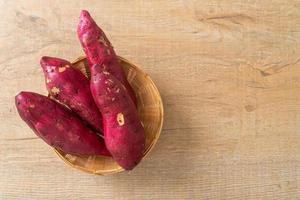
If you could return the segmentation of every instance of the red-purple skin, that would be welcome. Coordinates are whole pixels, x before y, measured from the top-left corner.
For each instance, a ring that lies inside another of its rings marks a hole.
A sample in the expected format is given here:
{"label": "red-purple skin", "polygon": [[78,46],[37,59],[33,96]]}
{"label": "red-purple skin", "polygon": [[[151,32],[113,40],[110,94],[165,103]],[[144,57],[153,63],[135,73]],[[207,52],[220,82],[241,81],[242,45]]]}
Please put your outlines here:
{"label": "red-purple skin", "polygon": [[73,114],[70,110],[53,100],[45,96],[31,92],[20,92],[15,98],[15,103],[20,116],[38,136],[51,146],[56,148],[66,153],[77,155],[96,155],[111,156],[105,145],[103,139],[99,137],[92,131],[85,126],[76,115]]}
{"label": "red-purple skin", "polygon": [[104,71],[102,67],[98,65],[94,65],[91,69],[91,75],[90,88],[95,101],[99,109],[102,114],[103,120],[104,138],[107,149],[109,150],[112,156],[120,166],[127,170],[131,170],[139,163],[142,158],[145,147],[145,134],[144,129],[139,118],[137,110],[134,104],[123,85],[112,75],[108,72]]}
{"label": "red-purple skin", "polygon": [[111,44],[103,31],[96,23],[90,15],[88,11],[82,9],[80,16],[80,21],[77,28],[77,33],[82,46],[87,58],[90,67],[95,64],[99,64],[101,66],[107,71],[117,78],[125,87],[135,105],[137,105],[137,102],[135,94],[127,79],[122,67]]}
{"label": "red-purple skin", "polygon": [[70,109],[79,115],[79,116],[96,130],[102,134],[102,117],[93,99],[92,95],[90,91],[90,84],[88,78],[84,76],[82,72],[72,66],[72,64],[66,60],[58,58],[52,57],[47,57],[45,56],[41,58],[40,63],[44,73],[46,85],[48,92],[56,99],[62,103],[66,104]]}

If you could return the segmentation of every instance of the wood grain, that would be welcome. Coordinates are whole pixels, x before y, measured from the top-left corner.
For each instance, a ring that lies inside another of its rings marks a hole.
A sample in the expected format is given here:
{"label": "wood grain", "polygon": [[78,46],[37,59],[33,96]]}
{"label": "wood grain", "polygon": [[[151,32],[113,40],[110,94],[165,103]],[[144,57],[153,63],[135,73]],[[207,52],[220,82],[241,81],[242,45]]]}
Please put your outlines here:
{"label": "wood grain", "polygon": [[[8,1],[0,0],[0,81],[0,199],[289,199],[300,199],[300,14],[300,2],[277,0],[270,1],[218,0],[170,1],[166,0],[144,1],[81,1],[77,0],[69,1]],[[110,38],[118,54],[138,64],[149,74],[158,87],[163,98],[165,110],[165,121],[162,134],[156,146],[149,155],[134,171],[106,177],[92,176],[72,169],[57,158],[54,152],[33,134],[18,117],[14,105],[14,95],[21,90],[29,90],[46,94],[43,77],[39,65],[39,58],[44,55],[57,56],[72,60],[83,54],[75,34],[79,13],[82,8],[88,9]]]}

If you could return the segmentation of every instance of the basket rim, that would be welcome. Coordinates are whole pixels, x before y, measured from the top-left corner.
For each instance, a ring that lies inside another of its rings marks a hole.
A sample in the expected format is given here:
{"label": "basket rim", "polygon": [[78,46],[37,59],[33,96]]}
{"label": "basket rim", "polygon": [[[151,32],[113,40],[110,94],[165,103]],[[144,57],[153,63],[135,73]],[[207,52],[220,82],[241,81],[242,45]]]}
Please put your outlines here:
{"label": "basket rim", "polygon": [[[154,88],[157,92],[158,97],[159,101],[158,100],[159,106],[159,110],[161,117],[162,115],[160,125],[158,131],[150,145],[149,145],[147,149],[146,148],[143,154],[144,154],[142,160],[147,156],[154,147],[156,144],[161,134],[164,120],[164,109],[163,102],[161,96],[157,87],[153,81],[147,73],[145,72],[139,67],[130,61],[120,56],[117,56],[119,60],[120,60],[130,65],[138,71],[146,75],[146,77],[150,82]],[[74,168],[87,173],[97,175],[102,175],[102,176],[114,174],[124,171],[125,171],[120,165],[119,168],[110,170],[92,171],[80,166],[76,165],[72,163],[62,155],[60,150],[53,148],[55,152],[65,163]],[[81,62],[86,59],[86,56],[81,56],[77,58],[70,64],[74,65],[79,62]]]}

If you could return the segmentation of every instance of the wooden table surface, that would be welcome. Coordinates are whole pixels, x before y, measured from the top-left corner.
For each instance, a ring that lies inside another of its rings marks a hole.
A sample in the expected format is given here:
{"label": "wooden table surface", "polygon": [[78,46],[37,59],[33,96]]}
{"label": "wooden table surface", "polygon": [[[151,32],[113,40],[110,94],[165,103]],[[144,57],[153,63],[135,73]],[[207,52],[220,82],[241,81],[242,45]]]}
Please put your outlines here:
{"label": "wooden table surface", "polygon": [[[174,199],[300,199],[300,2],[279,0],[267,1],[221,0],[170,1],[162,0],[146,1],[78,1],[40,1],[36,0],[16,1],[0,0],[0,122],[0,199]],[[88,9],[110,38],[118,54],[141,66],[153,79],[160,91],[164,102],[165,112],[165,122],[161,136],[156,146],[147,158],[133,171],[105,177],[90,175],[71,168],[63,163],[48,146],[38,139],[18,116],[14,104],[14,97],[20,90],[28,90],[46,94],[43,77],[39,64],[40,57],[44,55],[57,56],[71,60],[83,54],[76,35],[76,27],[81,9]]]}

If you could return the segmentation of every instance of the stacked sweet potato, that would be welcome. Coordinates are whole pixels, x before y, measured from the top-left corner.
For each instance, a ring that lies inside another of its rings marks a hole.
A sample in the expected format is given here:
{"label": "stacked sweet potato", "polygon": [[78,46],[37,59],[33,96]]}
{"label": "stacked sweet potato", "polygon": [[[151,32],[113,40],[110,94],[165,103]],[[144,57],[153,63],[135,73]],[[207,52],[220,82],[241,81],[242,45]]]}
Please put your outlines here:
{"label": "stacked sweet potato", "polygon": [[114,50],[104,33],[91,17],[87,11],[83,10],[80,16],[80,21],[78,25],[77,32],[79,39],[87,58],[91,75],[90,80],[81,72],[72,66],[70,62],[63,59],[45,56],[41,58],[40,63],[44,73],[46,85],[50,97],[31,92],[20,92],[15,98],[16,107],[21,117],[36,134],[48,144],[67,153],[78,155],[93,155],[112,156],[119,165],[127,170],[131,170],[139,163],[142,158],[145,146],[145,136],[144,129],[138,116],[136,98],[133,90],[128,82]]}

